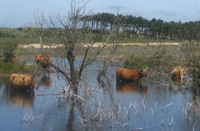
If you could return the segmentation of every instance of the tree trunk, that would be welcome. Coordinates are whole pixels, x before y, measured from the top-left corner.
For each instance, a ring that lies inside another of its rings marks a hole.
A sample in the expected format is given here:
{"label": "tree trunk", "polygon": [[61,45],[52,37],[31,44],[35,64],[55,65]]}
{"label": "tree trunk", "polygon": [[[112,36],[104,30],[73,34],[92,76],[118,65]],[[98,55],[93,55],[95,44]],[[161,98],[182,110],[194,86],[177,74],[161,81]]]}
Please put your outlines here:
{"label": "tree trunk", "polygon": [[75,68],[75,63],[74,65],[75,61],[75,56],[73,52],[74,48],[73,46],[71,47],[70,47],[68,52],[67,57],[70,67],[70,77],[71,75],[70,82],[70,87],[76,95],[78,92],[78,88],[77,90],[78,86],[79,79],[78,76],[78,72]]}

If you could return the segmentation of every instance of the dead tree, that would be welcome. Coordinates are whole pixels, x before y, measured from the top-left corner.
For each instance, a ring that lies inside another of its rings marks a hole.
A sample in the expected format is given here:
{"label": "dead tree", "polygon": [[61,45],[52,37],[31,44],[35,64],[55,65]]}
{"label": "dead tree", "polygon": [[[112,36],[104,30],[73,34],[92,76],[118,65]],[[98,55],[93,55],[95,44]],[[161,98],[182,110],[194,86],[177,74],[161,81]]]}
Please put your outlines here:
{"label": "dead tree", "polygon": [[[56,17],[49,17],[46,19],[41,19],[45,22],[37,22],[40,23],[45,23],[45,25],[49,30],[57,39],[57,44],[60,44],[64,46],[60,48],[59,49],[59,57],[63,59],[66,59],[69,65],[69,72],[66,71],[66,67],[63,68],[59,62],[57,63],[48,63],[54,68],[65,77],[68,82],[69,82],[70,88],[73,92],[77,94],[78,90],[78,85],[81,78],[83,72],[87,67],[89,65],[96,60],[97,56],[102,52],[107,45],[109,38],[107,37],[102,37],[102,42],[100,43],[96,43],[95,39],[92,38],[92,33],[91,28],[84,28],[83,30],[81,23],[81,18],[86,15],[86,8],[87,2],[83,2],[81,6],[76,0],[72,0],[70,6],[70,10],[67,16],[61,17],[63,16],[59,15]],[[79,66],[77,67],[75,63],[76,61],[77,56],[81,54],[82,56],[82,60]],[[86,16],[92,16],[89,11]]]}

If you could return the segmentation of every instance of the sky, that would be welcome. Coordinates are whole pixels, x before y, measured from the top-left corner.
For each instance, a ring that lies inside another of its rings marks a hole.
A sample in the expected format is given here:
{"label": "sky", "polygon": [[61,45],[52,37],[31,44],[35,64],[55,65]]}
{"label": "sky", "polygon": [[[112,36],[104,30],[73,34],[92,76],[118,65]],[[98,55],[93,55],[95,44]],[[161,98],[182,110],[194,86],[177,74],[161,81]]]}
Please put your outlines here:
{"label": "sky", "polygon": [[[117,13],[127,15],[140,16],[149,20],[153,19],[151,18],[161,19],[165,21],[174,21],[178,22],[179,21],[183,22],[194,21],[200,21],[200,0],[89,0],[87,7],[86,6],[87,11],[92,11],[92,13],[98,13],[107,12],[117,14]],[[70,4],[71,0],[0,0],[0,27],[9,27],[14,28],[26,26],[34,26],[36,23],[35,16],[39,14],[43,14],[46,16],[56,16],[60,15],[66,17],[70,9]],[[84,0],[76,0],[81,3]]]}

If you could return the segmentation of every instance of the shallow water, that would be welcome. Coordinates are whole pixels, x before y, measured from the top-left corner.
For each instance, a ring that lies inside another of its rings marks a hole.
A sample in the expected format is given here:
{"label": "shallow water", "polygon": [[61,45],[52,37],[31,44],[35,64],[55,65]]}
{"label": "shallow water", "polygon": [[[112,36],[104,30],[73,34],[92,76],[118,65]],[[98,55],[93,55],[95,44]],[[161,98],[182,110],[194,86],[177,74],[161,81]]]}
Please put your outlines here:
{"label": "shallow water", "polygon": [[109,67],[107,77],[103,79],[104,83],[103,85],[99,85],[96,78],[98,66],[93,64],[84,75],[84,80],[81,84],[79,92],[84,101],[82,100],[74,104],[67,100],[66,96],[61,94],[67,82],[61,76],[56,73],[51,73],[50,76],[42,74],[38,74],[36,78],[39,88],[34,90],[34,92],[14,92],[9,88],[9,83],[6,79],[0,81],[0,130],[4,131],[9,130],[9,131],[44,130],[60,130],[58,131],[67,130],[192,130],[193,128],[196,130],[200,130],[199,118],[191,108],[190,105],[193,102],[194,98],[191,92],[186,90],[180,90],[170,89],[170,84],[165,81],[164,85],[162,80],[156,81],[150,78],[143,81],[141,86],[136,83],[123,83],[119,85],[116,85],[115,76],[115,71],[116,67]]}

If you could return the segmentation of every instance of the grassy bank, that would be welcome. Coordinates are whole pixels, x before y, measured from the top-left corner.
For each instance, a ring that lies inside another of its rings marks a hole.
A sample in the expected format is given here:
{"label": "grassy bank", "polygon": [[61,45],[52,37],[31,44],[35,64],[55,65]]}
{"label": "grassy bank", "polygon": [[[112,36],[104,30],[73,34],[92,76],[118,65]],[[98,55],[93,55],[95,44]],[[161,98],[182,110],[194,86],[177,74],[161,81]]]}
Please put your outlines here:
{"label": "grassy bank", "polygon": [[13,63],[0,62],[0,73],[1,75],[9,73],[18,72],[22,72],[20,73],[25,72],[32,72],[34,68],[34,66],[32,65],[24,65]]}

